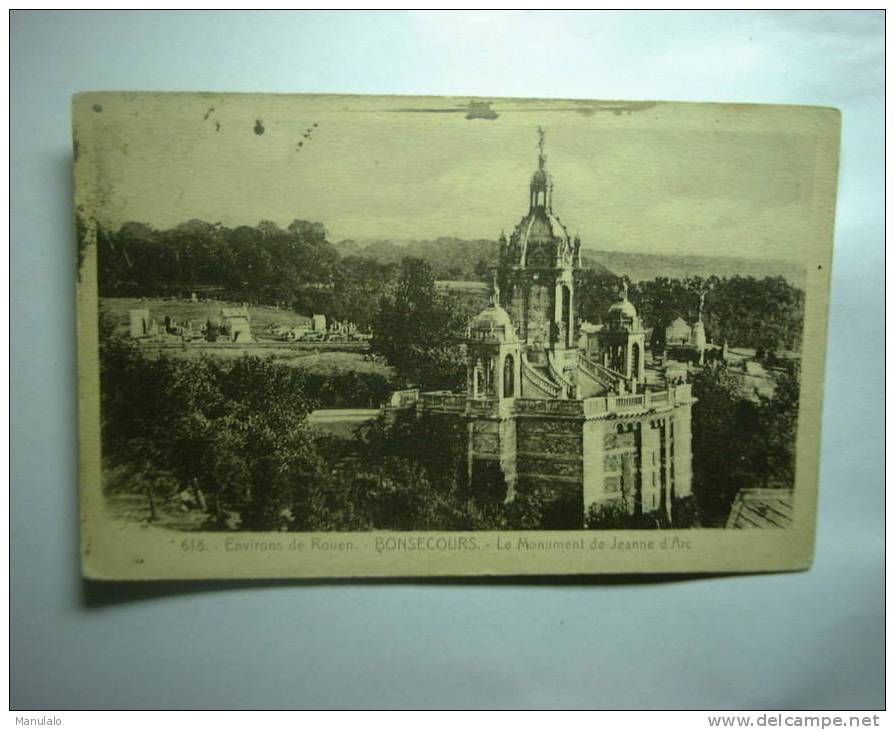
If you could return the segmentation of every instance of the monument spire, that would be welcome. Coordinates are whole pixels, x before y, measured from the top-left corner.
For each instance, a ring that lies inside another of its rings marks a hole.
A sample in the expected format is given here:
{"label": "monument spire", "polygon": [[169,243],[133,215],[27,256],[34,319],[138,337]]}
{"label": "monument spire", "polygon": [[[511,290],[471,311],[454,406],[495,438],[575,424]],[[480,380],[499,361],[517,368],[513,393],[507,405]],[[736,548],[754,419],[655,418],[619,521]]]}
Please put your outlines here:
{"label": "monument spire", "polygon": [[547,157],[544,150],[545,146],[546,132],[542,126],[537,127],[538,142],[538,169],[533,173],[530,191],[530,212],[538,208],[549,212],[551,205],[552,182],[546,170],[546,163]]}

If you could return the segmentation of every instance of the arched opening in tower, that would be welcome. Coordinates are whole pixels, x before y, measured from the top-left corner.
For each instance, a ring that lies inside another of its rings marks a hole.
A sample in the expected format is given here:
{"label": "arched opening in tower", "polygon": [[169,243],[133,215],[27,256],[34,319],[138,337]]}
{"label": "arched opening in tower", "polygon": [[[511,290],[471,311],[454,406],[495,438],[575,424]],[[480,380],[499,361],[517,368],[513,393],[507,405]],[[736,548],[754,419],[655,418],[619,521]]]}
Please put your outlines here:
{"label": "arched opening in tower", "polygon": [[562,293],[561,321],[562,323],[562,335],[565,347],[570,347],[572,335],[571,330],[571,294],[569,288],[564,285],[561,287]]}
{"label": "arched opening in tower", "polygon": [[510,398],[515,396],[514,366],[514,359],[512,355],[507,355],[504,361],[503,382],[503,396],[506,398]]}

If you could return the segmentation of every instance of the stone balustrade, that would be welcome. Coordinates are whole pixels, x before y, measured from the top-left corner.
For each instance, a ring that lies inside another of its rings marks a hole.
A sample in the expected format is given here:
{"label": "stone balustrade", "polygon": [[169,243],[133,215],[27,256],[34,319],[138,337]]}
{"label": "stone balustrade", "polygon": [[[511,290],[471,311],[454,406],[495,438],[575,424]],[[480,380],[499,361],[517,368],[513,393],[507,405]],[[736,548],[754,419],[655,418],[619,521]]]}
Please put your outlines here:
{"label": "stone balustrade", "polygon": [[414,389],[394,391],[384,407],[393,409],[398,408],[406,408],[414,406],[418,402],[420,395],[419,390]]}
{"label": "stone balustrade", "polygon": [[494,398],[472,398],[466,400],[466,411],[468,415],[481,416],[492,416],[497,414],[498,410],[498,400]]}
{"label": "stone balustrade", "polygon": [[466,409],[467,399],[466,394],[458,394],[447,392],[427,392],[420,395],[420,403],[422,407],[428,410],[434,410],[461,413]]}
{"label": "stone balustrade", "polygon": [[691,385],[683,384],[661,391],[654,391],[637,394],[611,395],[580,400],[570,400],[523,398],[508,399],[501,401],[495,398],[469,398],[465,395],[446,391],[422,393],[415,399],[412,391],[402,393],[402,405],[418,404],[423,410],[480,416],[534,415],[597,418],[611,414],[653,410],[692,402]]}
{"label": "stone balustrade", "polygon": [[672,386],[669,390],[647,392],[639,394],[613,395],[589,398],[583,401],[583,413],[586,418],[599,416],[611,413],[620,413],[638,411],[646,411],[665,406],[672,406],[692,402],[691,388],[689,384]]}

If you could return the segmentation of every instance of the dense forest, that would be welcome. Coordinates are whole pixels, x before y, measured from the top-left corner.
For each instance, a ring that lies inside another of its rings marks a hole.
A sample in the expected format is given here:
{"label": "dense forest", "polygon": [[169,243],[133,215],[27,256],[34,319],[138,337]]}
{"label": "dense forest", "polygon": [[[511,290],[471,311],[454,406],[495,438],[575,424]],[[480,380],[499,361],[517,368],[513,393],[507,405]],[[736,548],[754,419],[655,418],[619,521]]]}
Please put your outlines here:
{"label": "dense forest", "polygon": [[[296,219],[285,229],[270,221],[234,228],[193,220],[167,230],[157,230],[143,223],[125,223],[117,231],[99,230],[99,287],[102,296],[162,296],[209,292],[217,298],[288,306],[304,314],[319,312],[336,319],[352,321],[365,329],[372,329],[385,295],[392,295],[402,279],[402,261],[409,258],[424,261],[434,279],[490,279],[489,267],[496,263],[496,243],[488,240],[466,241],[450,238],[411,242],[404,248],[387,241],[330,243],[324,225]],[[804,301],[802,292],[782,277],[714,277],[660,278],[632,283],[629,296],[638,309],[645,326],[654,330],[652,345],[660,349],[665,327],[679,316],[692,323],[696,318],[699,291],[707,291],[704,318],[709,341],[764,350],[800,349]],[[579,318],[597,324],[618,295],[619,278],[604,268],[586,267],[579,272],[576,296]],[[469,314],[462,296],[451,301],[461,315]],[[466,318],[455,317],[456,333],[460,335]]]}
{"label": "dense forest", "polygon": [[[465,473],[465,423],[414,417],[387,424],[383,420],[360,430],[352,440],[339,439],[312,431],[307,424],[307,414],[321,403],[301,370],[249,355],[232,362],[207,357],[197,361],[149,355],[129,342],[114,338],[103,340],[101,359],[104,460],[107,493],[142,491],[152,520],[183,503],[184,495],[193,495],[205,518],[200,526],[209,529],[300,530],[425,529],[473,529],[504,524],[516,513],[504,507],[495,489],[474,499]],[[167,397],[158,398],[152,382],[165,382]]]}
{"label": "dense forest", "polygon": [[[696,322],[699,303],[699,292],[706,292],[703,319],[708,340],[720,345],[726,341],[731,346],[753,348],[757,350],[800,350],[804,312],[804,293],[781,277],[766,277],[762,279],[735,276],[730,278],[694,277],[675,279],[664,277],[634,283],[630,286],[629,295],[646,327],[652,330],[650,344],[655,352],[664,348],[664,329],[679,316],[690,323]],[[585,268],[578,273],[576,291],[579,319],[595,323],[600,322],[608,307],[618,299],[618,279],[596,275]]]}
{"label": "dense forest", "polygon": [[[131,222],[114,232],[98,231],[101,295],[179,296],[192,292],[247,301],[279,304],[351,320],[372,331],[371,350],[389,363],[393,375],[353,372],[314,373],[250,355],[236,360],[166,357],[116,337],[102,321],[101,354],[103,451],[108,491],[140,489],[153,515],[193,493],[206,528],[300,530],[546,528],[580,524],[580,507],[522,494],[506,505],[501,474],[485,473],[466,474],[466,436],[459,423],[434,418],[380,420],[344,440],[309,429],[307,415],[318,407],[365,408],[379,404],[397,387],[461,390],[465,379],[463,340],[466,322],[482,303],[439,291],[435,279],[447,275],[440,263],[406,256],[395,262],[378,261],[329,243],[323,225],[296,220],[284,230],[270,222],[232,229],[195,220],[164,232]],[[675,505],[675,525],[722,526],[736,492],[744,486],[792,486],[798,383],[792,374],[778,373],[774,396],[747,400],[723,362],[699,371],[694,380],[693,437],[694,498]],[[706,292],[704,319],[710,340],[759,349],[798,349],[804,296],[782,278],[733,277],[660,278],[631,284],[629,294],[658,348],[666,325],[678,316],[694,321],[700,292]],[[578,273],[576,297],[580,319],[597,323],[618,295],[619,279],[587,268]],[[588,527],[658,527],[620,514],[590,514]],[[487,260],[472,262],[472,275],[485,278]],[[454,274],[468,276],[469,255]]]}
{"label": "dense forest", "polygon": [[368,329],[380,297],[396,276],[397,266],[355,256],[341,256],[329,241],[321,224],[295,220],[285,230],[269,220],[254,226],[226,227],[197,220],[192,220],[167,230],[157,230],[143,223],[125,223],[117,231],[97,230],[100,296],[179,296],[193,292],[218,298],[255,303],[284,305],[305,313],[318,312],[335,319],[351,321]]}
{"label": "dense forest", "polygon": [[498,258],[498,244],[496,240],[480,239],[469,240],[450,237],[441,237],[434,240],[414,240],[400,243],[389,240],[378,240],[364,241],[344,240],[334,244],[342,256],[358,256],[386,264],[398,265],[404,258],[411,257],[427,261],[432,268],[437,279],[490,281],[489,268]]}
{"label": "dense forest", "polygon": [[[206,357],[196,361],[152,355],[125,340],[103,339],[101,361],[104,464],[118,478],[104,481],[108,492],[141,490],[153,516],[180,503],[185,492],[195,494],[208,529],[305,530],[422,529],[560,529],[581,524],[580,503],[548,501],[538,494],[520,494],[514,502],[504,505],[505,486],[498,471],[467,475],[467,438],[464,421],[433,416],[378,420],[345,440],[309,430],[306,415],[322,403],[320,385],[298,369],[248,355],[233,362]],[[693,436],[693,498],[674,505],[674,526],[723,527],[736,492],[743,487],[792,487],[798,386],[794,377],[782,374],[774,397],[755,402],[743,399],[733,378],[722,364],[705,369],[694,381]],[[660,517],[589,514],[586,526],[598,529],[664,527]],[[166,397],[162,398],[146,383],[165,383]]]}
{"label": "dense forest", "polygon": [[[153,516],[191,492],[205,517],[202,526],[212,529],[303,530],[418,529],[504,529],[561,528],[581,523],[578,503],[545,500],[542,495],[521,495],[509,505],[502,502],[505,486],[499,473],[476,473],[470,483],[466,460],[466,437],[462,422],[429,418],[379,421],[347,440],[323,435],[308,429],[307,413],[322,406],[365,407],[382,401],[392,388],[412,383],[431,388],[461,388],[464,369],[459,339],[453,336],[464,317],[436,291],[433,269],[424,261],[403,260],[396,284],[382,298],[373,318],[373,347],[393,364],[395,380],[349,373],[319,375],[250,355],[234,361],[208,357],[192,360],[153,354],[104,328],[101,345],[103,455],[108,475],[106,490],[143,491]],[[694,498],[676,506],[675,525],[722,526],[736,492],[744,486],[791,486],[799,385],[793,376],[780,373],[774,398],[743,399],[735,378],[720,364],[705,368],[694,381],[693,436]],[[655,527],[664,525],[620,515],[589,514],[587,527]],[[165,384],[163,398],[151,384]]]}

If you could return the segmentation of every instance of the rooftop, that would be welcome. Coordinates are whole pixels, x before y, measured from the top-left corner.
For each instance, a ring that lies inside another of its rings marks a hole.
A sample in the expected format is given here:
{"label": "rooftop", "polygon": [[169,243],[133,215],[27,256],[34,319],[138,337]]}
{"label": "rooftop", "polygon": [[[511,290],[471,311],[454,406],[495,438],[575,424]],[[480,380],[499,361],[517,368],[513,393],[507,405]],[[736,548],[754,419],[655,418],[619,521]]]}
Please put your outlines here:
{"label": "rooftop", "polygon": [[727,529],[773,528],[786,528],[791,526],[793,511],[793,490],[782,488],[756,488],[741,490],[736,496],[726,525]]}

